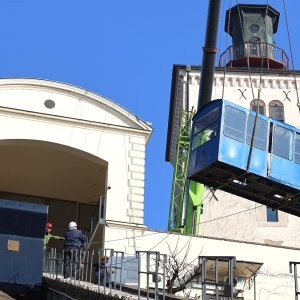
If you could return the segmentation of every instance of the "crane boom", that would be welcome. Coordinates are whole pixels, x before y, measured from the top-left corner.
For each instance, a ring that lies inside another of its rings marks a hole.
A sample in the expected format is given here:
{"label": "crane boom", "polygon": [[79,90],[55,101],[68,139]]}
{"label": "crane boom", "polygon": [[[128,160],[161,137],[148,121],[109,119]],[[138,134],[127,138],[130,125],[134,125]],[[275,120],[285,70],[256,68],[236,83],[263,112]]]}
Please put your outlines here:
{"label": "crane boom", "polygon": [[[200,183],[187,180],[187,169],[190,150],[190,146],[192,119],[194,113],[189,106],[189,68],[187,68],[187,93],[185,105],[182,105],[179,123],[179,134],[176,155],[176,161],[174,167],[173,181],[168,224],[168,230],[173,230],[193,234],[198,234],[200,218],[202,207],[202,198],[204,191],[204,185]],[[203,55],[201,75],[199,90],[198,105],[198,110],[211,100],[213,84],[216,52],[217,52],[216,46],[221,0],[210,0],[209,4],[206,29],[205,45],[203,48]]]}

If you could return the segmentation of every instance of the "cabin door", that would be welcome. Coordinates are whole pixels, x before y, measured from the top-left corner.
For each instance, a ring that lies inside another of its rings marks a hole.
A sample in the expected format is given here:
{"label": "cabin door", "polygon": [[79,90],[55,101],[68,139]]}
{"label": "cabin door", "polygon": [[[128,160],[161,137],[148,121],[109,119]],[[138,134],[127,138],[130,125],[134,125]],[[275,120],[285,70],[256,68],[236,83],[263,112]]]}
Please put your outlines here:
{"label": "cabin door", "polygon": [[269,176],[283,183],[288,185],[292,185],[293,181],[293,173],[294,165],[292,151],[293,153],[293,131],[276,124],[272,125],[270,131],[269,160]]}

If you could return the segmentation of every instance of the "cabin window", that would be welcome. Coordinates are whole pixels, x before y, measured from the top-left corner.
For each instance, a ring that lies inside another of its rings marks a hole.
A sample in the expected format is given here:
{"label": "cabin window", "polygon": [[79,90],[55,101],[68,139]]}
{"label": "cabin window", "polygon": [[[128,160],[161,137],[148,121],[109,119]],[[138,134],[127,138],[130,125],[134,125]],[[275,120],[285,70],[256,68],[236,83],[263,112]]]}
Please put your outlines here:
{"label": "cabin window", "polygon": [[[262,150],[266,150],[267,149],[268,131],[268,122],[260,118],[257,119],[255,134],[254,142],[253,146]],[[247,125],[247,142],[250,146],[252,144],[251,143],[253,132],[255,117],[256,116],[249,115]]]}
{"label": "cabin window", "polygon": [[295,163],[300,164],[300,134],[296,134],[295,139],[295,157],[294,159]]}
{"label": "cabin window", "polygon": [[275,210],[270,207],[267,207],[267,222],[277,222],[279,221],[278,216],[278,210]]}
{"label": "cabin window", "polygon": [[239,110],[229,106],[226,106],[225,109],[224,133],[224,135],[233,139],[237,140],[244,143],[245,137],[246,120],[246,116],[245,112]]}
{"label": "cabin window", "polygon": [[279,101],[278,100],[274,100],[269,103],[269,117],[280,121],[284,122],[285,119],[284,114],[284,108],[283,104]]}
{"label": "cabin window", "polygon": [[216,137],[218,129],[219,110],[219,106],[194,123],[194,128],[193,130],[194,134],[192,144],[192,150],[193,150],[207,142],[213,138]]}
{"label": "cabin window", "polygon": [[256,113],[257,109],[257,105],[259,106],[258,108],[258,112],[263,115],[265,115],[265,111],[266,111],[265,107],[265,103],[261,100],[255,99],[256,100],[252,100],[250,104],[250,110],[255,111]]}
{"label": "cabin window", "polygon": [[194,123],[194,130],[193,134],[196,134],[206,128],[213,123],[215,123],[219,118],[219,107],[216,107],[216,108],[209,112]]}
{"label": "cabin window", "polygon": [[277,125],[274,126],[273,145],[273,152],[274,154],[284,158],[287,159],[291,160],[291,150],[290,152],[293,135],[292,131]]}

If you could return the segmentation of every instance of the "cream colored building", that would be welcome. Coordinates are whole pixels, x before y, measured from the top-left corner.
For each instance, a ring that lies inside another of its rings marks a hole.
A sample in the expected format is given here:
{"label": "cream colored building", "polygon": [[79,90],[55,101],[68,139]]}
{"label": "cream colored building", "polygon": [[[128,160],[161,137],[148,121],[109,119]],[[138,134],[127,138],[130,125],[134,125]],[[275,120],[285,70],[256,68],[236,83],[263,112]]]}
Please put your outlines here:
{"label": "cream colored building", "polygon": [[[70,221],[76,221],[81,229],[86,232],[90,229],[91,220],[100,201],[100,217],[108,223],[117,223],[123,226],[138,224],[144,226],[144,185],[145,147],[152,131],[151,127],[123,107],[104,97],[71,85],[43,80],[31,79],[0,79],[0,122],[2,129],[0,135],[0,157],[1,163],[0,198],[35,202],[49,204],[49,222],[53,223],[55,235],[62,235]],[[102,223],[97,227],[97,243],[104,244],[104,228]]]}
{"label": "cream colored building", "polygon": [[[137,266],[136,251],[156,251],[168,255],[177,249],[182,249],[180,256],[187,254],[187,262],[190,267],[197,265],[199,255],[235,256],[242,269],[249,268],[256,273],[256,292],[260,294],[260,299],[291,299],[294,292],[293,275],[289,273],[289,261],[299,261],[299,248],[272,246],[250,242],[239,242],[240,236],[236,236],[233,241],[228,239],[229,233],[220,239],[210,237],[188,236],[148,229],[143,220],[144,201],[145,147],[153,129],[136,116],[105,97],[80,88],[61,83],[34,79],[0,79],[0,121],[2,128],[0,135],[0,147],[2,172],[0,182],[1,198],[49,204],[49,220],[54,226],[53,234],[62,235],[70,220],[76,221],[83,231],[90,232],[89,249],[106,248],[124,252],[124,266],[122,274],[122,281],[127,284],[137,285]],[[238,277],[238,284],[243,290],[244,299],[254,299],[253,274],[248,270],[248,279]],[[194,284],[181,295],[200,296],[202,291]],[[184,82],[185,69],[181,68],[180,79]],[[61,247],[60,240],[49,245]],[[146,285],[145,277],[142,277],[142,288]],[[195,69],[193,74],[198,77],[199,70]],[[243,200],[247,206],[253,204]]]}

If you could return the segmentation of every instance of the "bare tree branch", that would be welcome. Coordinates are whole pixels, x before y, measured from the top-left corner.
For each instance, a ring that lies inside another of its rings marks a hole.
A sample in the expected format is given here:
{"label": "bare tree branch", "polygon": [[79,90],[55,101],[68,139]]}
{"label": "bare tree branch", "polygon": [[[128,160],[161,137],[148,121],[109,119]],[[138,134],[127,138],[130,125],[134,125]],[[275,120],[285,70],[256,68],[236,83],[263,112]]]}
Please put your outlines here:
{"label": "bare tree branch", "polygon": [[[168,262],[166,267],[167,273],[167,283],[166,281],[167,292],[171,294],[175,294],[176,292],[183,291],[189,286],[191,282],[201,274],[201,267],[197,261],[196,265],[192,263],[195,262],[198,257],[197,257],[190,262],[187,262],[188,256],[191,246],[191,237],[186,244],[178,250],[178,239],[176,245],[176,249],[173,251],[168,243],[168,247],[170,252]],[[181,255],[184,250],[185,252],[183,256]]]}

